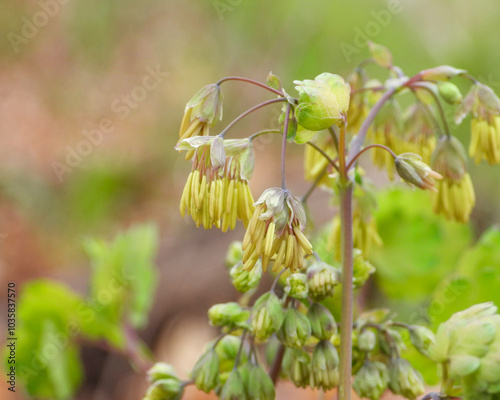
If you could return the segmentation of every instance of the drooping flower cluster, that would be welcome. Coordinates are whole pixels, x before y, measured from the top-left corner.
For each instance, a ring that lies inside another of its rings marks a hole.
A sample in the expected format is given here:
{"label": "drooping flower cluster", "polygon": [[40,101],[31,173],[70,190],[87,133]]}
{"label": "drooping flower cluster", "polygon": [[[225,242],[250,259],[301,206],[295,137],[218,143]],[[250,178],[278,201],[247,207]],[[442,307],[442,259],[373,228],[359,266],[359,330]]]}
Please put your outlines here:
{"label": "drooping flower cluster", "polygon": [[[394,101],[389,101],[384,106],[375,119],[371,127],[370,127],[368,135],[372,142],[383,145],[393,150],[401,147],[401,111],[398,103]],[[392,180],[394,176],[394,162],[393,158],[388,152],[381,149],[374,149],[371,153],[373,163],[377,167],[386,169],[389,177]]]}
{"label": "drooping flower cluster", "polygon": [[470,112],[472,116],[471,125],[471,138],[469,146],[469,154],[478,164],[483,158],[491,164],[500,164],[500,100],[490,87],[477,82],[470,90],[464,99],[455,117],[457,123],[460,123],[465,116]]}
{"label": "drooping flower cluster", "polygon": [[192,170],[185,185],[180,202],[180,210],[183,217],[186,213],[191,216],[198,226],[202,225],[206,229],[211,229],[214,225],[223,231],[235,228],[237,220],[241,220],[247,225],[253,213],[253,198],[248,185],[248,180],[251,176],[253,168],[253,152],[251,143],[248,139],[236,140],[223,140],[219,137],[206,136],[189,138],[182,141],[175,149],[181,150],[194,151]]}
{"label": "drooping flower cluster", "polygon": [[264,191],[255,205],[255,209],[245,234],[242,246],[244,252],[243,257],[244,269],[252,269],[260,257],[262,257],[262,266],[265,271],[270,261],[273,261],[273,272],[283,267],[294,272],[300,269],[304,263],[304,254],[312,254],[312,246],[302,231],[305,227],[306,219],[302,204],[287,190],[279,188],[271,188]]}
{"label": "drooping flower cluster", "polygon": [[[208,136],[210,126],[213,126],[217,121],[222,119],[222,104],[223,96],[219,85],[215,84],[210,84],[201,89],[187,104],[185,108],[185,112],[182,120],[179,135],[178,145],[185,139],[197,136]],[[186,160],[191,159],[194,154],[194,150],[188,150],[186,154]]]}
{"label": "drooping flower cluster", "polygon": [[435,213],[444,215],[448,219],[463,223],[468,221],[471,212],[475,204],[475,194],[471,179],[467,169],[466,153],[462,145],[456,138],[452,137],[443,136],[440,141],[432,157],[431,164],[433,169],[438,173],[443,176],[442,180],[436,182],[436,186],[437,192],[431,193],[432,206]]}
{"label": "drooping flower cluster", "polygon": [[436,137],[435,133],[434,118],[428,105],[421,101],[418,101],[408,108],[404,115],[403,134],[403,139],[399,144],[399,149],[392,148],[395,152],[402,153],[408,152],[420,154],[424,163],[429,163],[431,155],[436,145]]}

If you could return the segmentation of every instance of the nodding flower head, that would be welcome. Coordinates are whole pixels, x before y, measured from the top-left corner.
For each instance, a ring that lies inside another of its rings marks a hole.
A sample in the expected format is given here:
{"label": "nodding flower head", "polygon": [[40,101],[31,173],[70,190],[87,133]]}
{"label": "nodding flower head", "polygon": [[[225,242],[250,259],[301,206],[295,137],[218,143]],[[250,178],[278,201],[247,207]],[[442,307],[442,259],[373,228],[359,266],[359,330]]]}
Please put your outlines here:
{"label": "nodding flower head", "polygon": [[[215,125],[216,121],[222,119],[222,104],[223,96],[219,85],[215,84],[211,84],[204,87],[187,103],[180,129],[178,145],[184,139],[196,136],[209,136],[209,127]],[[192,158],[195,151],[191,150],[186,153],[186,160]]]}
{"label": "nodding flower head", "polygon": [[456,121],[459,122],[470,112],[472,116],[471,125],[471,137],[469,147],[469,154],[478,164],[483,158],[491,164],[500,164],[500,100],[490,87],[477,82],[471,89],[464,99],[455,117]]}
{"label": "nodding flower head", "polygon": [[271,259],[274,263],[273,272],[283,267],[289,269],[294,272],[300,269],[304,263],[304,253],[312,255],[312,246],[303,233],[306,222],[305,212],[301,203],[289,191],[279,188],[271,188],[264,191],[255,205],[255,209],[245,235],[242,246],[244,252],[243,257],[244,268],[249,269],[253,268],[259,258],[262,257],[262,266],[265,271]]}
{"label": "nodding flower head", "polygon": [[421,101],[418,102],[409,107],[404,116],[403,133],[403,139],[400,144],[399,152],[406,152],[417,153],[421,155],[424,162],[430,162],[430,158],[433,151],[436,146],[435,124],[433,120],[433,115],[428,105]]}
{"label": "nodding flower head", "polygon": [[402,179],[411,186],[415,186],[423,190],[438,191],[435,187],[435,179],[442,179],[442,176],[438,173],[432,170],[428,165],[421,161],[421,156],[413,153],[403,153],[395,158],[395,164],[397,172]]}
{"label": "nodding flower head", "polygon": [[452,137],[443,136],[440,141],[432,157],[431,166],[435,171],[443,176],[443,180],[436,182],[437,193],[432,193],[431,196],[433,209],[435,213],[444,215],[447,219],[454,220],[458,222],[467,222],[470,214],[475,204],[475,195],[474,190],[470,176],[467,170],[467,159],[465,150],[462,145],[456,138]]}
{"label": "nodding flower head", "polygon": [[203,136],[185,139],[175,148],[179,150],[194,151],[192,170],[189,176],[181,198],[180,209],[182,215],[190,214],[198,226],[203,225],[205,229],[211,229],[213,225],[226,231],[235,227],[237,218],[241,220],[247,225],[253,213],[253,198],[248,185],[248,180],[251,176],[253,169],[253,153],[251,141],[244,139],[224,140],[220,137]]}

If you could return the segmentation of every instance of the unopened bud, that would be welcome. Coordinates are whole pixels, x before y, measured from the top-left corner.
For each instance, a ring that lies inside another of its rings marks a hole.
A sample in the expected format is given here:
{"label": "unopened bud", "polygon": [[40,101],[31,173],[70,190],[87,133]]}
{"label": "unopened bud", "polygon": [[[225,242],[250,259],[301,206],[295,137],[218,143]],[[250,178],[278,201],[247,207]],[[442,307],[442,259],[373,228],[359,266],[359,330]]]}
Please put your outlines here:
{"label": "unopened bud", "polygon": [[349,106],[350,92],[350,86],[338,75],[328,73],[324,73],[317,76],[314,80],[294,81],[296,88],[300,94],[299,102],[295,113],[299,124],[308,130],[315,131],[326,129],[335,124],[341,125],[345,123],[346,114]]}
{"label": "unopened bud", "polygon": [[412,153],[404,153],[396,157],[395,162],[396,169],[400,177],[408,184],[425,190],[436,191],[435,186],[434,188],[435,180],[433,179],[442,179],[441,175],[434,171],[426,164],[421,161],[421,157],[419,155]]}
{"label": "unopened bud", "polygon": [[370,41],[368,43],[371,54],[376,63],[383,67],[388,68],[392,67],[392,55],[388,49],[385,46],[374,43]]}
{"label": "unopened bud", "polygon": [[303,299],[307,298],[308,294],[307,277],[305,274],[299,273],[295,273],[290,275],[287,279],[287,283],[285,289],[285,293],[289,296],[296,299]]}
{"label": "unopened bud", "polygon": [[380,351],[385,354],[393,358],[398,356],[406,347],[403,339],[401,335],[397,330],[387,328],[382,330],[379,336]]}
{"label": "unopened bud", "polygon": [[243,252],[242,249],[242,242],[240,241],[233,241],[229,246],[227,252],[225,262],[226,267],[230,268],[242,261]]}
{"label": "unopened bud", "polygon": [[438,91],[442,99],[448,103],[452,105],[459,104],[463,101],[463,97],[460,91],[457,86],[450,82],[438,82]]}
{"label": "unopened bud", "polygon": [[454,181],[457,181],[461,179],[467,171],[467,156],[464,148],[458,139],[452,136],[442,136],[431,158],[431,165],[434,170],[441,175]]}
{"label": "unopened bud", "polygon": [[250,312],[245,310],[237,303],[233,302],[217,304],[213,306],[208,310],[208,314],[209,320],[211,325],[216,326],[222,326],[226,327],[231,328],[238,326],[242,326],[243,323],[247,321],[250,315]]}
{"label": "unopened bud", "polygon": [[367,398],[373,400],[379,400],[382,395],[385,391],[387,387],[389,379],[389,376],[387,368],[382,362],[376,362],[366,361],[357,374],[353,382],[353,387],[357,394],[362,398]]}
{"label": "unopened bud", "polygon": [[216,123],[216,120],[222,120],[222,105],[223,95],[220,86],[216,84],[210,84],[201,89],[186,105],[186,110],[192,109],[191,113],[192,117],[196,117],[201,121],[212,125]]}
{"label": "unopened bud", "polygon": [[453,77],[468,72],[465,70],[458,69],[447,65],[444,65],[425,70],[420,73],[423,80],[432,81],[444,81],[449,79]]}
{"label": "unopened bud", "polygon": [[262,276],[262,265],[258,262],[253,269],[249,270],[245,270],[242,263],[239,263],[233,266],[229,272],[233,286],[240,292],[243,293],[255,288],[259,285],[260,280]]}
{"label": "unopened bud", "polygon": [[266,82],[266,83],[268,86],[273,88],[277,90],[281,90],[281,83],[279,77],[275,75],[271,72],[270,71],[267,77]]}
{"label": "unopened bud", "polygon": [[337,326],[334,318],[330,311],[326,307],[319,303],[313,303],[310,307],[307,314],[311,325],[312,331],[313,336],[314,336],[321,340],[326,340],[331,338],[337,331]]}
{"label": "unopened bud", "polygon": [[255,303],[252,312],[252,322],[251,322],[254,335],[258,340],[264,341],[266,340],[281,327],[284,319],[284,313],[280,302],[277,296],[273,293],[264,293]]}
{"label": "unopened bud", "polygon": [[287,348],[284,355],[283,362],[283,372],[288,379],[293,382],[296,387],[306,388],[310,384],[311,366],[310,368],[311,358],[309,354],[303,350]]}
{"label": "unopened bud", "polygon": [[370,352],[375,348],[377,341],[377,337],[375,333],[373,331],[369,330],[365,330],[359,335],[358,340],[358,347],[361,351],[366,352]]}
{"label": "unopened bud", "polygon": [[[242,338],[230,335],[226,335],[219,341],[215,348],[216,353],[219,359],[219,367],[222,372],[228,372],[233,369],[235,360],[239,349],[241,345],[241,339]],[[245,362],[247,358],[246,352],[242,352],[240,356],[240,362]]]}
{"label": "unopened bud", "polygon": [[356,289],[363,286],[371,275],[375,272],[374,266],[368,261],[364,257],[361,250],[357,249],[354,249],[353,256],[353,284]]}
{"label": "unopened bud", "polygon": [[262,400],[275,400],[276,395],[275,391],[275,387],[273,382],[268,374],[263,368],[257,365],[250,366],[248,385],[247,387],[248,397],[249,400],[257,399]]}
{"label": "unopened bud", "polygon": [[434,344],[435,340],[434,333],[427,328],[422,326],[415,325],[410,328],[409,332],[410,340],[413,345],[419,352],[425,356],[429,357],[429,350],[430,346]]}
{"label": "unopened bud", "polygon": [[307,317],[295,308],[291,307],[286,310],[284,321],[277,333],[278,338],[285,346],[293,348],[302,348],[306,343],[311,334],[311,326]]}
{"label": "unopened bud", "polygon": [[157,362],[148,370],[147,374],[150,381],[153,382],[163,379],[178,379],[178,376],[173,366],[169,364],[162,362]]}
{"label": "unopened bud", "polygon": [[219,358],[213,348],[211,348],[202,355],[193,368],[191,375],[197,388],[207,393],[216,388],[219,383]]}
{"label": "unopened bud", "polygon": [[167,379],[163,379],[156,381],[149,387],[143,400],[180,400],[183,394],[184,387],[182,383],[179,379],[169,378]]}
{"label": "unopened bud", "polygon": [[391,361],[389,368],[389,387],[393,393],[400,395],[410,400],[416,399],[416,397],[424,393],[424,384],[422,376],[419,372],[415,370],[407,360],[400,358]]}
{"label": "unopened bud", "polygon": [[334,287],[339,284],[339,272],[331,266],[323,262],[319,262],[314,264],[307,270],[307,274],[309,290],[309,294],[312,299],[316,301],[320,301],[328,297],[334,296]]}
{"label": "unopened bud", "polygon": [[323,340],[318,343],[313,353],[311,367],[311,386],[325,390],[331,389],[337,386],[339,382],[339,372],[338,368],[339,362],[339,358],[337,350],[329,341]]}
{"label": "unopened bud", "polygon": [[247,400],[248,398],[246,391],[247,380],[244,378],[244,374],[242,372],[240,367],[230,372],[225,383],[224,384],[221,391],[220,398],[222,400]]}

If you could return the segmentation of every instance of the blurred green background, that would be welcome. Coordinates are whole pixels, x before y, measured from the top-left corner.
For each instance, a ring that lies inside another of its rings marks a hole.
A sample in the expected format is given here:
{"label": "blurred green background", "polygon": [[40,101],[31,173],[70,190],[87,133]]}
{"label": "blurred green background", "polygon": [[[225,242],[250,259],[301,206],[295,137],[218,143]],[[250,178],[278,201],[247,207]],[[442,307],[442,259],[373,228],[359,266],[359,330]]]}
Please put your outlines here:
{"label": "blurred green background", "polygon": [[[203,314],[209,304],[236,296],[221,266],[223,251],[229,242],[242,236],[241,228],[230,234],[195,231],[191,222],[184,222],[178,213],[178,200],[190,166],[173,150],[185,104],[198,89],[227,75],[240,75],[263,81],[271,70],[280,77],[288,93],[294,93],[292,80],[312,78],[325,71],[346,75],[368,55],[366,39],[388,46],[396,63],[409,75],[433,66],[448,64],[465,69],[500,93],[500,29],[498,23],[500,3],[494,0],[385,1],[363,0],[352,2],[335,1],[191,0],[39,0],[1,0],[0,29],[0,280],[22,282],[37,277],[52,277],[66,281],[77,290],[86,291],[89,267],[81,246],[82,238],[92,235],[109,236],[136,221],[153,220],[159,224],[162,238],[158,263],[162,270],[161,293],[151,332],[173,323],[166,317],[183,313]],[[478,237],[487,227],[500,221],[500,166],[469,165],[478,200],[471,222],[471,236]],[[269,98],[267,93],[234,81],[223,88],[226,100],[223,125],[249,106]],[[277,163],[273,156],[279,145],[275,139],[258,150],[255,177],[251,185],[254,195],[280,182]],[[242,121],[230,134],[245,136],[270,125],[277,116],[277,110],[261,111],[255,119]],[[291,188],[299,194],[308,188],[302,178],[302,148],[290,148],[289,179]],[[311,205],[320,221],[328,221],[335,210],[325,215],[316,210],[327,202],[324,196],[314,194]],[[468,143],[468,121],[452,130],[464,143]],[[124,390],[110,389],[105,395],[124,395]],[[151,333],[151,341],[162,335]]]}

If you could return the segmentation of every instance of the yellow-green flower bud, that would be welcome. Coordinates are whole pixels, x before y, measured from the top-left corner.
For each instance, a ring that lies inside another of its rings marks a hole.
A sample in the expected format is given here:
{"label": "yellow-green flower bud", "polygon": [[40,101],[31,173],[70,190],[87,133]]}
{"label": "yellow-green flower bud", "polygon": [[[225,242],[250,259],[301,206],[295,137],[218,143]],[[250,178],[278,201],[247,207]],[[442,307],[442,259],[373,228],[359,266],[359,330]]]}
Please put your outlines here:
{"label": "yellow-green flower bud", "polygon": [[333,267],[323,262],[317,262],[309,267],[307,274],[309,290],[309,296],[315,301],[320,301],[328,297],[333,296],[335,286],[339,285],[339,271]]}
{"label": "yellow-green flower bud", "polygon": [[273,293],[268,292],[261,296],[255,303],[252,312],[252,319],[251,323],[254,335],[258,340],[262,341],[266,340],[281,327],[284,319],[284,313],[279,298]]}
{"label": "yellow-green flower bud", "polygon": [[407,360],[400,358],[391,361],[389,368],[389,387],[392,392],[411,400],[415,399],[420,395],[424,393],[424,384],[422,376],[419,372],[415,370]]}
{"label": "yellow-green flower bud", "polygon": [[242,242],[240,241],[235,241],[231,242],[228,248],[225,260],[225,264],[227,268],[231,268],[232,267],[240,262],[241,262],[243,254],[242,247]]}
{"label": "yellow-green flower bud", "polygon": [[395,162],[396,169],[400,177],[411,186],[415,186],[424,190],[436,191],[435,186],[434,188],[435,180],[433,179],[442,179],[441,175],[434,171],[427,165],[421,161],[421,157],[419,155],[412,153],[404,153],[396,157]]}
{"label": "yellow-green flower bud", "polygon": [[191,108],[191,116],[196,118],[203,122],[206,122],[211,125],[215,124],[216,120],[222,120],[222,105],[223,95],[220,86],[216,84],[210,84],[201,89],[198,93],[194,95],[186,105],[186,111]]}
{"label": "yellow-green flower bud", "polygon": [[370,352],[375,348],[377,341],[377,337],[375,333],[371,330],[366,329],[359,335],[358,340],[358,347],[361,351],[366,352]]}
{"label": "yellow-green flower bud", "polygon": [[306,129],[313,131],[323,130],[335,124],[340,125],[345,124],[347,111],[349,106],[350,92],[350,86],[338,75],[328,73],[324,73],[317,76],[314,80],[294,81],[296,88],[300,93],[299,102],[295,112],[299,124]]}
{"label": "yellow-green flower bud", "polygon": [[331,389],[337,386],[339,382],[339,373],[338,368],[339,362],[339,358],[337,350],[328,340],[322,340],[317,344],[313,353],[311,367],[311,386],[325,390]]}
{"label": "yellow-green flower bud", "polygon": [[230,372],[230,373],[221,391],[220,398],[222,400],[245,400],[249,399],[247,395],[246,387],[248,383],[244,376],[247,374],[242,373],[241,368],[239,368]]}
{"label": "yellow-green flower bud", "polygon": [[284,321],[277,333],[278,338],[285,346],[293,348],[301,348],[305,345],[311,334],[311,326],[307,317],[294,307],[291,307],[286,310]]}
{"label": "yellow-green flower bud", "polygon": [[262,400],[274,400],[276,396],[274,383],[272,381],[270,377],[263,368],[257,365],[251,365],[250,368],[247,388],[248,396],[249,400],[257,399]]}
{"label": "yellow-green flower bud", "polygon": [[460,180],[467,171],[467,156],[464,148],[458,139],[452,136],[442,136],[440,139],[431,159],[431,167],[438,173],[444,177],[456,181]]}
{"label": "yellow-green flower bud", "polygon": [[467,72],[468,71],[459,69],[445,65],[440,66],[425,70],[420,73],[423,80],[432,81],[444,81],[449,79],[453,77]]}
{"label": "yellow-green flower bud", "polygon": [[438,86],[438,91],[442,99],[448,103],[452,105],[458,104],[462,102],[463,97],[460,91],[457,86],[450,82],[439,82],[437,86]]}
{"label": "yellow-green flower bud", "polygon": [[266,83],[268,86],[273,88],[277,90],[281,90],[282,87],[281,84],[279,77],[275,75],[271,72],[270,71],[267,77],[266,82]]}
{"label": "yellow-green flower bud", "polygon": [[334,318],[330,311],[326,307],[319,303],[313,303],[310,307],[308,311],[307,316],[310,322],[312,330],[312,335],[321,340],[326,340],[331,338],[337,331],[337,326]]}
{"label": "yellow-green flower bud", "polygon": [[[242,338],[230,335],[226,335],[220,340],[215,348],[216,353],[219,359],[220,368],[221,372],[228,372],[233,369],[236,356],[241,345],[241,339]],[[244,351],[240,356],[240,362],[246,362],[247,356]]]}
{"label": "yellow-green flower bud", "polygon": [[354,249],[353,256],[353,284],[355,288],[359,288],[363,286],[371,275],[376,271],[373,265],[363,257],[362,251],[359,249]]}
{"label": "yellow-green flower bud", "polygon": [[219,358],[213,348],[210,348],[204,353],[196,363],[192,371],[191,375],[197,388],[207,393],[216,388],[219,383]]}
{"label": "yellow-green flower bud", "polygon": [[262,276],[262,267],[260,262],[257,262],[256,266],[250,270],[245,270],[242,263],[237,264],[233,266],[229,272],[233,286],[240,292],[243,293],[255,288],[259,285],[260,280]]}
{"label": "yellow-green flower bud", "polygon": [[392,67],[392,54],[385,46],[381,45],[375,43],[370,41],[368,43],[371,54],[376,63],[383,67],[388,68]]}
{"label": "yellow-green flower bud", "polygon": [[286,282],[285,293],[289,296],[296,299],[303,299],[307,298],[308,294],[307,277],[305,274],[299,273],[294,273],[288,277]]}
{"label": "yellow-green flower bud", "polygon": [[311,358],[309,354],[303,350],[287,348],[284,355],[282,369],[284,374],[289,380],[293,382],[296,387],[306,388],[310,384],[311,366],[310,368]]}
{"label": "yellow-green flower bud", "polygon": [[387,368],[383,363],[375,361],[376,362],[366,361],[356,375],[353,383],[353,387],[357,394],[362,398],[367,398],[371,400],[379,400],[380,398],[387,388],[389,380],[389,374]]}
{"label": "yellow-green flower bud", "polygon": [[148,379],[152,382],[163,379],[178,379],[178,376],[173,366],[169,364],[162,362],[157,362],[147,371]]}
{"label": "yellow-green flower bud", "polygon": [[213,306],[208,310],[208,314],[209,320],[211,325],[216,326],[223,326],[231,328],[238,326],[242,326],[248,319],[250,315],[250,312],[245,310],[237,303],[233,302],[217,304]]}
{"label": "yellow-green flower bud", "polygon": [[166,379],[163,379],[156,381],[149,387],[143,400],[178,400],[182,397],[184,389],[182,382],[179,379],[170,378]]}
{"label": "yellow-green flower bud", "polygon": [[406,349],[404,341],[401,335],[397,330],[386,328],[381,333],[379,336],[380,351],[384,354],[388,355],[392,358],[399,356],[402,351]]}
{"label": "yellow-green flower bud", "polygon": [[415,325],[409,330],[409,334],[411,342],[416,349],[422,354],[427,357],[429,356],[429,350],[430,346],[434,344],[435,340],[435,337],[433,332],[427,328],[422,326]]}

